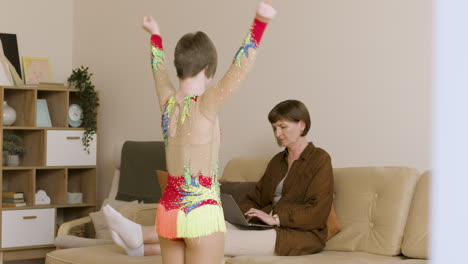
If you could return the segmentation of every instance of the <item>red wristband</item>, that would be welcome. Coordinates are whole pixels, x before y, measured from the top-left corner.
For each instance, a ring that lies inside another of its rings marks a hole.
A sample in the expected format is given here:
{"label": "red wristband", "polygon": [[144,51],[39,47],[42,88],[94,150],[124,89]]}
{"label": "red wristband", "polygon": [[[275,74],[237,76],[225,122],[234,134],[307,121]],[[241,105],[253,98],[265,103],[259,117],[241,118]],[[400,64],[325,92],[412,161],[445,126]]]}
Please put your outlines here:
{"label": "red wristband", "polygon": [[251,30],[251,34],[256,44],[256,46],[259,46],[263,34],[266,28],[267,25],[268,24],[257,19],[254,19]]}
{"label": "red wristband", "polygon": [[153,46],[161,50],[163,50],[162,40],[161,36],[154,34],[152,35],[151,36],[151,42],[152,46]]}

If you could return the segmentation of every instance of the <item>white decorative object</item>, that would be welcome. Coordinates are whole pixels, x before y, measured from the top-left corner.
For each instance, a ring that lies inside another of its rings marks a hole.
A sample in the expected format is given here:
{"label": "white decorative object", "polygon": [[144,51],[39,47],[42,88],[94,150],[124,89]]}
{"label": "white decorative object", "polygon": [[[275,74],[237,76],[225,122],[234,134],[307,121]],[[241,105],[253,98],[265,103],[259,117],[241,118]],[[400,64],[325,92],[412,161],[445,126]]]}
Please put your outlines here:
{"label": "white decorative object", "polygon": [[35,204],[38,205],[50,204],[51,203],[51,199],[50,198],[44,190],[38,190],[35,195]]}
{"label": "white decorative object", "polygon": [[79,204],[83,202],[83,193],[75,193],[67,192],[67,203],[70,204]]}
{"label": "white decorative object", "polygon": [[7,156],[7,160],[6,165],[9,166],[14,167],[19,166],[20,161],[19,160],[19,155],[12,155],[8,154]]}
{"label": "white decorative object", "polygon": [[79,127],[82,123],[83,111],[80,105],[76,104],[72,104],[69,106],[68,117],[68,122],[71,127]]}
{"label": "white decorative object", "polygon": [[7,104],[7,101],[3,101],[3,125],[5,126],[9,126],[13,124],[16,120],[16,113],[15,109]]}

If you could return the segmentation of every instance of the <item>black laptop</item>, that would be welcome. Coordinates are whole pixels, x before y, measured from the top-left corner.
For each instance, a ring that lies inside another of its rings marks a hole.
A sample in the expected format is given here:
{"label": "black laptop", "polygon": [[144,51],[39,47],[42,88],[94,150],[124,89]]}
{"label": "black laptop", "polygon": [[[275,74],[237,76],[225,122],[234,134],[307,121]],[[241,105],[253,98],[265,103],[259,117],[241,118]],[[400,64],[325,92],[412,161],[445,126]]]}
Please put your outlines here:
{"label": "black laptop", "polygon": [[262,224],[249,223],[233,198],[230,194],[221,193],[221,200],[224,213],[224,217],[226,221],[241,228],[252,229],[268,229],[273,228],[273,226]]}

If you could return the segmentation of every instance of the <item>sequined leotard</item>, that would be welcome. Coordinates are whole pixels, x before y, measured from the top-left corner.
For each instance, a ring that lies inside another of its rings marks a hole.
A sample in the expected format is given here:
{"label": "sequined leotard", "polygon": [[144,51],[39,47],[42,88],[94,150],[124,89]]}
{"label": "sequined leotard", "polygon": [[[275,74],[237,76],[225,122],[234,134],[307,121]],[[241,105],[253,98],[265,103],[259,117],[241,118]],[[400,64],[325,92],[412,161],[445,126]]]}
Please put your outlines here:
{"label": "sequined leotard", "polygon": [[218,154],[220,143],[220,130],[217,114],[223,104],[239,86],[242,80],[250,70],[256,58],[256,51],[267,23],[255,19],[250,31],[235,56],[233,63],[223,78],[214,87],[207,89],[201,96],[193,95],[188,96],[177,102],[175,95],[175,90],[168,77],[161,37],[157,35],[151,35],[152,68],[162,114],[162,124],[163,136],[166,143],[166,153],[167,169],[169,174],[168,182],[157,210],[156,228],[158,235],[170,239],[192,238],[209,235],[215,232],[225,232],[226,228],[220,200],[218,177]]}

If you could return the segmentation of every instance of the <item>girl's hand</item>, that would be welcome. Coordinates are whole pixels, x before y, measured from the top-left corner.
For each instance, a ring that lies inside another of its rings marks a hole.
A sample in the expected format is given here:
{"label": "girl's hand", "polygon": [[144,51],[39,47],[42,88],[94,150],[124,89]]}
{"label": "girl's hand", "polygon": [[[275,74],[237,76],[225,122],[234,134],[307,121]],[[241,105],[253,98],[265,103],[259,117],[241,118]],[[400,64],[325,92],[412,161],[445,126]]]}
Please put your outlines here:
{"label": "girl's hand", "polygon": [[276,220],[270,215],[262,211],[257,209],[251,208],[243,215],[247,216],[247,221],[249,221],[254,217],[256,217],[268,225],[273,226],[277,225],[276,224]]}
{"label": "girl's hand", "polygon": [[262,21],[264,22],[268,22],[274,18],[277,12],[276,11],[272,6],[271,4],[271,0],[263,0],[263,1],[259,3],[259,5],[257,9],[257,18]]}
{"label": "girl's hand", "polygon": [[151,16],[144,16],[143,19],[142,23],[142,27],[148,32],[151,34],[153,34],[160,35],[160,31],[157,23],[153,17]]}

